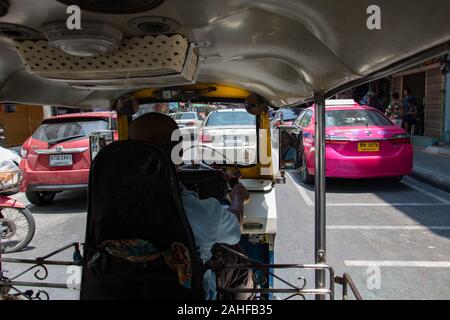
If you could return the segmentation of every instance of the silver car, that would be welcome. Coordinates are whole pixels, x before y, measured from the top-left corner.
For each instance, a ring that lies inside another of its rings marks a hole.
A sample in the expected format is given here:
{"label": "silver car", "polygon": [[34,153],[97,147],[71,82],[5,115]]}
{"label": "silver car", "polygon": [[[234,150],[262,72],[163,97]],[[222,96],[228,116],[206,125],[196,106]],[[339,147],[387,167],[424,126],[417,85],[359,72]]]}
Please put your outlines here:
{"label": "silver car", "polygon": [[257,144],[256,117],[250,114],[244,109],[225,109],[216,111],[209,114],[200,132],[199,139],[199,153],[202,157],[201,161],[211,164],[227,164],[248,165],[256,163],[257,159]]}
{"label": "silver car", "polygon": [[204,120],[202,116],[196,112],[180,112],[182,113],[177,113],[171,115],[178,125],[179,128],[183,137],[190,137],[191,140],[196,140],[199,131],[202,126]]}

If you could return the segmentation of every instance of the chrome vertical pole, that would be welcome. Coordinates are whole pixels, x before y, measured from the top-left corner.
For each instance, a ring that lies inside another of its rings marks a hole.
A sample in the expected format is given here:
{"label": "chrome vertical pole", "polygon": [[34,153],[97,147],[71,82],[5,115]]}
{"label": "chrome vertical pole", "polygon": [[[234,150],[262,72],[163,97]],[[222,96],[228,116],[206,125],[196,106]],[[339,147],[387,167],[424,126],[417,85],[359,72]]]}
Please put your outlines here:
{"label": "chrome vertical pole", "polygon": [[[315,92],[314,96],[315,102],[315,264],[322,264],[326,263],[326,178],[325,143],[325,101],[324,94],[320,92]],[[324,270],[316,270],[315,277],[315,284],[317,289],[322,289],[326,287],[326,274]],[[317,299],[323,300],[326,296],[318,296]]]}

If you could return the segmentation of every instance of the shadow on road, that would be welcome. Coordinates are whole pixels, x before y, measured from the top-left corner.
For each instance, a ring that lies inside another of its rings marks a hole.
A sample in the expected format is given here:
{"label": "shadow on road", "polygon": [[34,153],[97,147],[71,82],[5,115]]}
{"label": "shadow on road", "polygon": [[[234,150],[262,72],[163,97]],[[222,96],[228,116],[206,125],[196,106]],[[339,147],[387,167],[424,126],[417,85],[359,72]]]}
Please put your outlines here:
{"label": "shadow on road", "polygon": [[[429,195],[411,187],[407,182],[389,179],[370,179],[358,180],[336,179],[327,179],[327,198],[336,195],[344,197],[345,194],[355,195],[374,194],[382,203],[391,204],[392,207],[413,219],[420,225],[428,228],[428,230],[440,236],[450,238],[450,230],[445,228],[441,229],[435,227],[450,226],[450,214],[448,214],[450,208],[450,204],[445,204]],[[297,174],[292,174],[294,182],[307,190],[314,192],[314,185],[305,185]],[[362,202],[356,197],[347,202]],[[432,188],[428,193],[433,193]],[[353,210],[349,205],[348,210]],[[346,210],[345,205],[341,209]],[[379,224],[382,225],[382,220]]]}
{"label": "shadow on road", "polygon": [[74,191],[72,192],[64,192],[57,194],[55,199],[53,203],[49,205],[44,206],[40,206],[30,205],[29,208],[33,215],[40,214],[44,214],[48,215],[55,214],[74,213],[78,213],[82,214],[87,212],[87,191]]}
{"label": "shadow on road", "polygon": [[[359,179],[355,180],[341,179],[327,179],[326,184],[327,189],[327,193],[341,194],[350,193],[357,194],[372,193],[376,194],[381,193],[397,193],[414,190],[409,187],[396,179],[384,178],[386,179]],[[295,181],[303,187],[310,191],[314,191],[314,185],[306,185],[301,182],[300,178],[296,178]]]}

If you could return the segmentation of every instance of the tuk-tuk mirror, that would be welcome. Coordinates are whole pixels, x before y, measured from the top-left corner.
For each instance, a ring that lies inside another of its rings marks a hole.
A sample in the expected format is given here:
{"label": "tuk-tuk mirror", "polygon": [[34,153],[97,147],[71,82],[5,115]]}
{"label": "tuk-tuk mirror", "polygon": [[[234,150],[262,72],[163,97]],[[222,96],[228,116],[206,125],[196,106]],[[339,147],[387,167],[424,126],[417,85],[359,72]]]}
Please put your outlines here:
{"label": "tuk-tuk mirror", "polygon": [[139,101],[134,96],[130,95],[126,95],[119,98],[116,103],[116,110],[118,115],[119,115],[131,116],[137,113],[139,109]]}
{"label": "tuk-tuk mirror", "polygon": [[246,105],[245,107],[247,112],[255,116],[259,116],[260,115],[264,112],[268,110],[268,106],[265,100],[261,97],[257,95],[253,94],[253,95],[248,96],[245,101]]}
{"label": "tuk-tuk mirror", "polygon": [[102,149],[113,142],[114,142],[114,131],[110,130],[105,130],[101,131],[94,131],[90,134],[89,138],[90,144],[90,149],[91,161],[95,160],[94,159]]}
{"label": "tuk-tuk mirror", "polygon": [[298,170],[301,166],[300,159],[301,147],[301,136],[300,129],[295,126],[280,126],[278,130],[279,130],[279,165],[280,170]]}

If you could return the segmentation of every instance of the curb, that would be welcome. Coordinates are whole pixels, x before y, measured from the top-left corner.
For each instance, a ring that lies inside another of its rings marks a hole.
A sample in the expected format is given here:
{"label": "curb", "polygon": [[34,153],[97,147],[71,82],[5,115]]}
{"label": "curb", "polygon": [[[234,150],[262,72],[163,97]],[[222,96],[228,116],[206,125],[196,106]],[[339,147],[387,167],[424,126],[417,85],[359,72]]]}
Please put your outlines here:
{"label": "curb", "polygon": [[427,175],[421,173],[417,171],[413,171],[412,175],[410,176],[421,182],[423,182],[437,188],[446,192],[450,193],[450,184],[446,183],[444,183],[436,179],[434,179]]}

